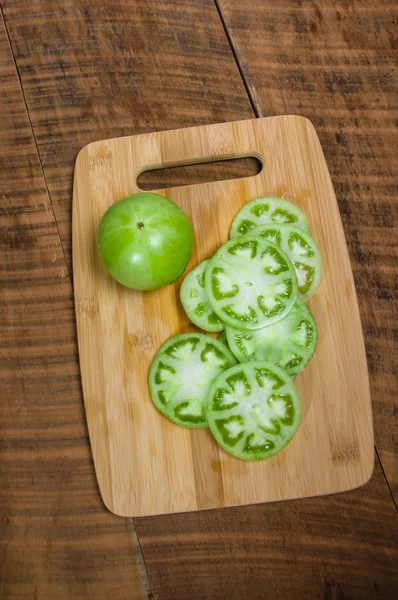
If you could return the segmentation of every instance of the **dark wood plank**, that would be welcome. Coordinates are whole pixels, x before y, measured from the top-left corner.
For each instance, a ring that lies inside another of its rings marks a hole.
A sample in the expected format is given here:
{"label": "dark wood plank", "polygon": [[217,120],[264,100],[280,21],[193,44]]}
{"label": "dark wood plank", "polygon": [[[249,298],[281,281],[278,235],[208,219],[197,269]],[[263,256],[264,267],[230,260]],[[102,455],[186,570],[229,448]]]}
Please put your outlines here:
{"label": "dark wood plank", "polygon": [[191,513],[164,518],[160,517],[136,519],[136,527],[142,546],[154,597],[163,600],[217,600],[248,599],[252,600],[305,598],[330,600],[367,599],[396,599],[398,591],[398,576],[396,567],[398,558],[396,512],[379,465],[376,461],[375,472],[369,484],[358,490],[334,496],[240,508]]}
{"label": "dark wood plank", "polygon": [[165,1],[131,0],[116,2],[92,0],[67,0],[60,2],[49,0],[7,0],[4,4],[4,12],[36,137],[43,166],[67,258],[71,259],[70,250],[72,183],[74,161],[80,148],[91,141],[137,133],[253,117],[236,65],[212,0]]}
{"label": "dark wood plank", "polygon": [[138,542],[132,522],[112,516],[103,506],[96,483],[85,423],[78,365],[71,286],[53,213],[42,174],[38,157],[2,19],[0,25],[0,241],[0,389],[0,598],[9,598],[148,598],[149,590]]}
{"label": "dark wood plank", "polygon": [[376,445],[393,492],[398,500],[398,409],[397,405],[398,371],[397,347],[398,327],[397,293],[398,289],[398,190],[396,174],[398,170],[398,139],[396,132],[398,109],[398,80],[396,76],[398,4],[392,0],[371,3],[357,0],[292,0],[275,2],[258,0],[243,4],[240,0],[217,0],[245,79],[259,115],[300,114],[309,118],[314,124],[320,137],[336,191],[352,262],[361,312],[371,379]]}

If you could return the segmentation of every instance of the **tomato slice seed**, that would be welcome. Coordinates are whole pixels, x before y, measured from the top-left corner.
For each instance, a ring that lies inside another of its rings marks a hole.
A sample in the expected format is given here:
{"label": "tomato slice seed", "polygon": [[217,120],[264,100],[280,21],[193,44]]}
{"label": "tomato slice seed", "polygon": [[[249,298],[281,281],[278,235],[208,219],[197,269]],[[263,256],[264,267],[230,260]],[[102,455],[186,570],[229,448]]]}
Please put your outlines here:
{"label": "tomato slice seed", "polygon": [[149,388],[151,397],[155,405],[161,413],[176,423],[188,427],[207,427],[207,422],[205,411],[205,405],[208,391],[213,381],[225,370],[236,364],[236,359],[225,344],[203,334],[187,333],[169,339],[159,350],[152,364],[149,376]]}
{"label": "tomato slice seed", "polygon": [[181,302],[188,317],[197,327],[209,332],[218,332],[224,330],[225,325],[213,310],[210,304],[205,287],[205,274],[209,259],[201,263],[187,275],[182,283],[180,291],[180,296]]}
{"label": "tomato slice seed", "polygon": [[315,241],[309,233],[294,225],[286,224],[279,225],[275,224],[266,224],[257,227],[250,231],[250,235],[267,239],[273,242],[285,252],[294,266],[298,282],[298,296],[303,300],[308,300],[316,291],[320,283],[322,271],[322,261],[321,254]]}
{"label": "tomato slice seed", "polygon": [[215,438],[226,451],[239,458],[247,460],[258,460],[268,458],[283,450],[296,433],[301,421],[301,402],[297,391],[291,379],[286,372],[271,363],[263,361],[256,361],[235,366],[222,373],[213,383],[209,392],[206,410],[209,426]]}
{"label": "tomato slice seed", "polygon": [[268,197],[263,197],[247,202],[240,210],[237,214],[231,226],[230,235],[231,239],[250,233],[256,226],[267,224],[278,224],[287,223],[295,225],[302,229],[309,231],[309,226],[306,218],[303,212],[293,203],[280,198]]}
{"label": "tomato slice seed", "polygon": [[227,326],[226,331],[229,347],[240,362],[257,361],[265,361],[273,363],[283,369],[292,377],[304,369],[310,361],[315,351],[318,337],[316,322],[312,313],[308,306],[301,301],[297,300],[292,309],[283,319],[267,327],[255,330],[244,331]]}
{"label": "tomato slice seed", "polygon": [[210,261],[205,276],[207,294],[212,308],[222,321],[231,326],[242,329],[257,329],[278,321],[290,311],[296,299],[298,291],[297,277],[293,266],[287,255],[275,244],[264,238],[247,236],[234,240],[230,240],[219,249]]}

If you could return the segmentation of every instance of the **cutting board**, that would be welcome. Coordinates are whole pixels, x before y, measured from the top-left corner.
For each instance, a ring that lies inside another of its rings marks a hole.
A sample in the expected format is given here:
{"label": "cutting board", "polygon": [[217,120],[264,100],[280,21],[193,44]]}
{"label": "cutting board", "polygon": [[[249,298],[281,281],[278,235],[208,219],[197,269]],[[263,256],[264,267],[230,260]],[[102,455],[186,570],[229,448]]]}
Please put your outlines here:
{"label": "cutting board", "polygon": [[[370,395],[365,350],[353,277],[335,194],[317,135],[310,121],[296,116],[257,119],[97,141],[83,148],[76,161],[73,204],[73,258],[75,301],[80,363],[86,413],[97,478],[104,503],[114,514],[134,517],[308,497],[345,491],[365,484],[373,470],[373,434]],[[139,292],[122,287],[107,274],[98,255],[96,235],[101,216],[111,204],[129,194],[139,192],[136,181],[139,174],[150,169],[246,156],[257,156],[263,164],[262,172],[253,177],[160,190],[163,194],[183,208],[191,218],[195,232],[195,247],[186,272],[214,253],[227,239],[232,219],[245,202],[260,196],[283,196],[295,203],[304,211],[323,256],[323,277],[319,290],[309,303],[319,326],[319,343],[311,364],[295,379],[303,403],[303,422],[295,438],[282,453],[265,461],[249,462],[232,457],[216,444],[208,430],[188,430],[172,423],[158,412],[149,397],[147,383],[149,367],[160,345],[171,336],[196,329],[186,318],[179,300],[179,288],[184,275],[173,285],[154,292]]]}

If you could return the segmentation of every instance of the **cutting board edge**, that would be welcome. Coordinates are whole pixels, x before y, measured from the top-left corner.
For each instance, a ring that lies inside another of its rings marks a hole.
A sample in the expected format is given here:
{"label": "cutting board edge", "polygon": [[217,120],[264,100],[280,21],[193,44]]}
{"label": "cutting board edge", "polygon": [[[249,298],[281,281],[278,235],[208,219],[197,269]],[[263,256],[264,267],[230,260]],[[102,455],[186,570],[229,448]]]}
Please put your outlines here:
{"label": "cutting board edge", "polygon": [[370,481],[374,471],[374,447],[373,449],[371,463],[361,481],[349,486],[343,486],[337,490],[335,485],[331,490],[326,489],[314,494],[307,495],[303,494],[299,495],[288,496],[281,498],[262,499],[254,502],[232,504],[218,505],[207,507],[202,507],[187,509],[179,509],[174,511],[160,512],[138,512],[133,514],[117,510],[110,504],[106,502],[100,488],[101,497],[105,507],[113,514],[119,517],[128,518],[143,518],[159,516],[175,515],[189,513],[204,511],[219,510],[233,508],[238,508],[248,506],[256,506],[264,504],[311,499],[337,495],[353,491],[362,487]]}
{"label": "cutting board edge", "polygon": [[[280,115],[265,117],[259,117],[229,121],[217,122],[200,125],[194,125],[181,128],[175,128],[162,130],[143,132],[135,134],[118,136],[117,137],[95,140],[83,146],[76,155],[74,173],[81,160],[83,155],[102,143],[114,143],[129,139],[135,139],[153,137],[162,137],[168,134],[186,131],[192,131],[195,129],[210,129],[215,127],[228,126],[237,126],[248,123],[257,123],[261,121],[282,121],[291,119],[302,121],[315,132],[316,137],[319,141],[314,124],[310,119],[301,115],[290,114],[286,115]],[[198,163],[209,162],[213,162],[224,159],[220,155],[220,158],[209,157]],[[172,187],[168,188],[162,188],[159,193],[168,189],[175,189]],[[254,152],[253,157],[262,158]],[[191,162],[181,162],[181,164],[191,164]],[[189,186],[178,186],[180,187],[191,187]],[[147,191],[157,191],[156,190],[144,190]],[[227,160],[234,157],[230,156]],[[200,184],[191,184],[194,185],[202,185]],[[253,178],[259,175],[254,175]]]}

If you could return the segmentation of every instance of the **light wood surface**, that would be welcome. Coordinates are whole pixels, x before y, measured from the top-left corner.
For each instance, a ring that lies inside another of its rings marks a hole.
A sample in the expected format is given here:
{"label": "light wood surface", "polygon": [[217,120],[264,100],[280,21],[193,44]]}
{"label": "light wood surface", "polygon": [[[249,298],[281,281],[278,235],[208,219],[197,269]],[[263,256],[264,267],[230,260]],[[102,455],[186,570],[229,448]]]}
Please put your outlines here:
{"label": "light wood surface", "polygon": [[[311,123],[303,118],[290,116],[254,120],[128,137],[92,143],[81,150],[76,163],[73,208],[73,259],[80,362],[87,418],[96,471],[103,499],[108,508],[119,515],[136,516],[219,507],[333,493],[358,487],[369,479],[373,466],[373,438],[369,387],[362,333],[353,279],[339,214],[330,178],[316,133]],[[255,463],[247,463],[231,457],[215,444],[208,431],[189,431],[172,424],[157,412],[148,396],[147,375],[152,360],[162,342],[171,336],[194,328],[188,322],[178,300],[180,280],[173,286],[151,293],[134,292],[116,284],[103,268],[96,247],[96,231],[102,214],[111,203],[130,193],[137,192],[136,178],[144,169],[247,155],[259,156],[264,168],[256,177],[169,189],[162,192],[186,211],[192,219],[195,230],[195,248],[188,270],[213,253],[227,238],[232,218],[245,201],[261,195],[282,195],[298,204],[305,212],[323,256],[324,268],[322,284],[310,304],[319,325],[319,342],[315,358],[296,381],[303,402],[304,420],[299,432],[285,451],[275,458]]]}

